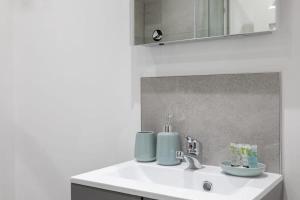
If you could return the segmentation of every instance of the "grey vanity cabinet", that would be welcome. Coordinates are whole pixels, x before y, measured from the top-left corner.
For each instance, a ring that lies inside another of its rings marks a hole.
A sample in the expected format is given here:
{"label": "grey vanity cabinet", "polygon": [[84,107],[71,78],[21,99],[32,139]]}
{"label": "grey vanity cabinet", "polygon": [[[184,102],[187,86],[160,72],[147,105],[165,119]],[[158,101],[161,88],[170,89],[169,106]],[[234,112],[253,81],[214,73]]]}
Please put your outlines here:
{"label": "grey vanity cabinet", "polygon": [[71,199],[74,200],[153,200],[141,197],[126,194],[110,191],[96,188],[80,185],[76,184],[72,184],[71,187]]}
{"label": "grey vanity cabinet", "polygon": [[[76,184],[72,184],[71,187],[71,199],[74,200],[155,200],[147,198],[131,195],[116,192],[95,188]],[[283,199],[282,196],[282,190],[283,184],[281,183],[273,189],[270,193],[265,196],[262,200],[279,200]]]}

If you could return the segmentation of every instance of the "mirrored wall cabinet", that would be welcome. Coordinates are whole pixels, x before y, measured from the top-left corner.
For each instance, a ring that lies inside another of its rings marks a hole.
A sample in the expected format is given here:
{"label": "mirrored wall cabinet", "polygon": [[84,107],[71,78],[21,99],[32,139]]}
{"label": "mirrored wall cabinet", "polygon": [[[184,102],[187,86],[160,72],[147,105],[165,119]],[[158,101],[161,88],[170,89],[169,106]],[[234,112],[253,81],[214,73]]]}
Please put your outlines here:
{"label": "mirrored wall cabinet", "polygon": [[257,33],[268,33],[276,30],[276,0],[133,0],[133,32],[134,34],[133,39],[134,45],[150,45],[165,44],[169,43],[223,37],[235,35],[247,35]]}

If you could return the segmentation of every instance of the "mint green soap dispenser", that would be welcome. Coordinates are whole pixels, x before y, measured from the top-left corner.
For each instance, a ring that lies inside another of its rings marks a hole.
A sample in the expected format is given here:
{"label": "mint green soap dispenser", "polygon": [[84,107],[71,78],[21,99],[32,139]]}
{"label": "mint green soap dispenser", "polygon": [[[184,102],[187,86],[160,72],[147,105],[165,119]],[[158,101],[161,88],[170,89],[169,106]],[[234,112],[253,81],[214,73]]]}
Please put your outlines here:
{"label": "mint green soap dispenser", "polygon": [[176,153],[177,151],[181,151],[180,138],[179,134],[176,132],[172,132],[172,128],[171,123],[172,115],[168,115],[168,121],[165,125],[164,128],[164,132],[162,132],[158,133],[157,138],[157,153],[156,151],[157,164],[167,166],[171,166],[180,164],[180,160],[176,158]]}

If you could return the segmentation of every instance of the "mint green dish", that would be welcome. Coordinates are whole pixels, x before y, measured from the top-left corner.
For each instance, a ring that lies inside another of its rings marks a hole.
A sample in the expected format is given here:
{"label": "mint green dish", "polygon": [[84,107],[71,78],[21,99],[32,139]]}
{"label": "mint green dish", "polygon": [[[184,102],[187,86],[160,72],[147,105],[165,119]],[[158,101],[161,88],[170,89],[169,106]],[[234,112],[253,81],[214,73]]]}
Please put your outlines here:
{"label": "mint green dish", "polygon": [[232,175],[234,176],[247,177],[253,177],[261,175],[265,171],[266,167],[264,164],[260,163],[257,164],[257,168],[250,168],[236,167],[232,167],[230,161],[226,161],[221,163],[221,167],[224,173]]}
{"label": "mint green dish", "polygon": [[156,135],[154,132],[148,131],[150,132],[139,132],[136,134],[135,149],[135,159],[140,162],[151,162],[156,160]]}
{"label": "mint green dish", "polygon": [[181,161],[176,158],[176,153],[177,151],[181,151],[180,138],[179,134],[176,132],[162,132],[158,134],[157,139],[157,164],[161,165],[170,166],[177,165],[181,163]]}

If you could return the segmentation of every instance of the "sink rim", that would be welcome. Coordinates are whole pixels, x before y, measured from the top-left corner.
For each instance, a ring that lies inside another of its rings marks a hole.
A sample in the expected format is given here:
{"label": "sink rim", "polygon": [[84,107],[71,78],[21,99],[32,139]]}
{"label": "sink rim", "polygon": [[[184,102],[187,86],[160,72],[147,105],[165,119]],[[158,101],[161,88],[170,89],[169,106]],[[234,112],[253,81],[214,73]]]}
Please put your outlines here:
{"label": "sink rim", "polygon": [[[196,173],[209,175],[211,174],[226,177],[244,179],[248,179],[249,181],[245,186],[238,189],[238,191],[231,195],[223,195],[214,193],[210,193],[188,189],[152,183],[148,183],[131,179],[127,179],[119,177],[108,176],[108,173],[115,172],[123,167],[143,166],[144,165],[164,169],[169,168],[175,170],[184,170],[187,164],[183,164],[175,166],[162,166],[158,165],[154,162],[150,163],[139,163],[135,161],[129,161],[127,162],[121,163],[97,170],[71,177],[71,183],[83,185],[118,192],[139,196],[155,199],[172,200],[192,200],[202,198],[209,200],[218,199],[218,200],[233,199],[231,200],[240,199],[245,199],[245,195],[250,200],[257,200],[262,198],[283,181],[283,177],[281,174],[265,173],[266,176],[262,177],[254,177],[250,178],[229,176],[230,175],[223,174],[221,168],[216,166],[203,165],[206,167],[192,173]],[[261,188],[253,187],[257,185],[261,185]]]}

